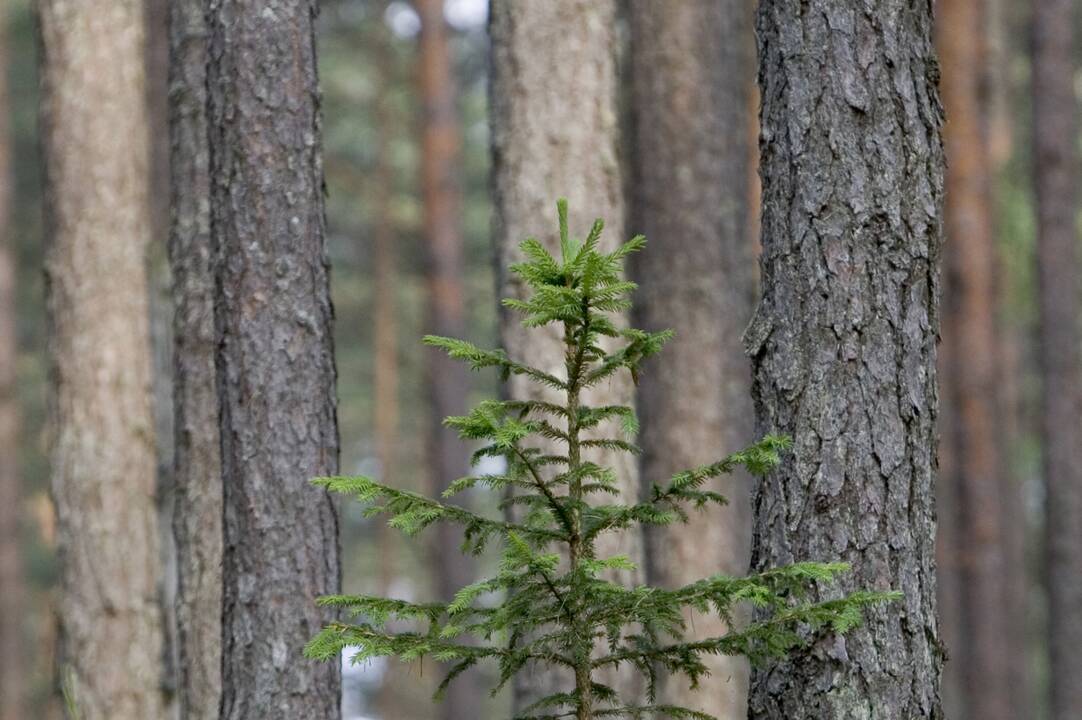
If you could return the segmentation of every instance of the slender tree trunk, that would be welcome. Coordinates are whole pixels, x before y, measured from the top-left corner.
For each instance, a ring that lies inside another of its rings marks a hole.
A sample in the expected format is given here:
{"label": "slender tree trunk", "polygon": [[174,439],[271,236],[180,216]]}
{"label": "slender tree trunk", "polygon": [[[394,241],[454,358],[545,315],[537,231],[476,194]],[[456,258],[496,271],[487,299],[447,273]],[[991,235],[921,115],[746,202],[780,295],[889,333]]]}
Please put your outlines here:
{"label": "slender tree trunk", "polygon": [[[426,248],[427,322],[429,332],[442,336],[461,337],[466,335],[463,277],[465,273],[461,227],[461,191],[459,186],[461,137],[442,0],[419,0],[415,4],[421,18],[419,57],[419,93],[422,106],[422,184]],[[453,481],[469,472],[471,451],[443,421],[444,417],[466,413],[470,381],[466,367],[435,348],[427,348],[426,373],[431,402],[428,456],[432,495],[439,496]],[[442,522],[435,536],[431,567],[440,601],[449,601],[459,589],[475,580],[472,564],[458,549],[462,540],[461,528]],[[481,694],[474,672],[453,682],[438,709],[442,720],[474,719]]]}
{"label": "slender tree trunk", "polygon": [[[380,482],[391,485],[395,484],[396,448],[399,426],[398,388],[399,384],[397,310],[398,275],[396,255],[396,232],[393,212],[395,173],[391,155],[391,146],[394,141],[394,120],[388,99],[391,83],[385,82],[377,113],[378,137],[376,180],[371,190],[378,215],[373,237],[374,337],[374,423],[376,452],[380,468]],[[387,595],[395,574],[393,529],[385,523],[379,523],[380,591]],[[381,36],[378,59],[389,74],[393,59],[387,39]]]}
{"label": "slender tree trunk", "polygon": [[159,577],[159,597],[163,618],[163,686],[165,706],[163,718],[176,718],[178,713],[177,694],[178,651],[176,633],[176,615],[177,555],[171,524],[174,516],[175,490],[174,484],[173,331],[173,311],[170,270],[167,253],[170,219],[169,62],[169,0],[144,0],[145,30],[146,99],[148,111],[150,227],[151,231],[147,262],[152,364],[152,381],[157,463],[156,484],[161,555]]}
{"label": "slender tree trunk", "polygon": [[147,119],[145,92],[143,3],[132,0],[42,0],[38,5],[43,51],[42,117],[47,207],[46,269],[54,393],[52,399],[52,488],[59,523],[61,658],[78,696],[80,715],[88,720],[142,720],[163,717],[161,686],[162,623],[158,595],[159,543],[155,499],[156,462],[151,398],[146,253],[150,227]]}
{"label": "slender tree trunk", "polygon": [[[552,251],[559,252],[555,228],[555,201],[562,196],[569,199],[573,234],[584,235],[592,220],[600,216],[607,222],[602,242],[609,249],[626,239],[621,163],[619,153],[616,3],[612,0],[496,0],[490,10],[492,69],[490,93],[494,171],[495,235],[501,296],[523,297],[524,287],[506,269],[521,258],[517,244],[534,234]],[[559,331],[525,333],[517,316],[504,312],[500,324],[502,344],[513,357],[529,359],[535,366],[557,374],[565,372]],[[570,679],[532,671],[515,678],[515,707],[519,709],[540,696],[569,685]],[[633,502],[639,497],[636,459],[615,453],[597,455],[593,460],[614,467],[621,482],[624,502]],[[590,390],[587,405],[631,404],[633,391],[629,380],[616,380]],[[637,562],[641,560],[641,538],[627,533],[608,546],[597,548],[599,555],[625,554]],[[511,379],[508,391],[513,398],[539,392],[520,379]],[[634,680],[629,677],[618,680],[625,698],[635,691]],[[641,581],[624,573],[619,579],[629,582]]]}
{"label": "slender tree trunk", "polygon": [[[722,3],[706,0],[669,4],[637,0],[631,3],[632,65],[635,124],[634,231],[645,233],[651,246],[639,259],[635,270],[641,285],[637,305],[638,325],[652,331],[672,327],[677,332],[662,361],[646,368],[638,389],[643,449],[641,470],[644,482],[659,482],[686,468],[710,462],[749,443],[753,435],[749,369],[739,339],[751,316],[754,266],[747,232],[749,96],[746,77],[751,73],[752,7],[744,0]],[[719,573],[742,576],[749,569],[751,512],[747,477],[737,476],[717,482],[711,489],[724,493],[731,503],[721,511],[694,515],[690,523],[647,533],[647,572],[651,585],[677,587]],[[665,680],[661,697],[664,702],[691,707],[725,719],[746,718],[748,669],[744,658],[710,658],[711,680],[693,692],[682,676]],[[690,623],[699,639],[726,634],[726,624],[714,616],[697,614]]]}
{"label": "slender tree trunk", "polygon": [[173,0],[170,12],[170,161],[172,212],[168,249],[173,279],[174,475],[175,494],[173,529],[177,552],[177,591],[178,693],[182,720],[208,720],[218,716],[221,691],[222,534],[222,491],[218,401],[215,365],[214,280],[210,233],[206,98],[206,30],[202,0]]}
{"label": "slender tree trunk", "polygon": [[340,670],[337,663],[315,664],[302,658],[303,647],[330,617],[314,605],[317,596],[338,591],[340,576],[336,512],[329,495],[307,481],[337,472],[338,456],[331,300],[325,243],[319,100],[314,37],[315,0],[285,0],[270,5],[238,0],[212,1],[207,13],[207,115],[211,182],[210,207],[215,279],[215,315],[223,493],[222,720],[293,717],[339,718]]}
{"label": "slender tree trunk", "polygon": [[956,658],[963,710],[968,717],[992,720],[1011,717],[1011,667],[1017,659],[1010,654],[1010,626],[1005,558],[1003,491],[1004,476],[999,453],[1000,419],[996,301],[996,255],[991,222],[989,163],[984,122],[987,106],[983,93],[985,68],[985,18],[979,0],[943,0],[938,6],[938,47],[944,69],[942,88],[947,119],[944,135],[948,160],[947,187],[943,342],[949,363],[943,365],[943,398],[951,409],[949,439],[953,474],[942,476],[942,484],[953,486],[954,514],[944,521],[957,523],[954,535],[958,575],[954,584],[961,594],[957,646],[947,649]]}
{"label": "slender tree trunk", "polygon": [[779,468],[754,489],[753,567],[761,569],[800,560],[848,560],[853,569],[835,586],[820,588],[819,597],[833,597],[842,589],[897,590],[901,600],[868,610],[866,623],[845,638],[828,636],[786,661],[753,673],[751,717],[818,720],[942,718],[939,700],[940,655],[935,604],[934,503],[936,392],[935,368],[943,164],[930,4],[877,0],[860,11],[826,0],[764,0],[759,8],[763,205],[763,298],[744,338],[753,362],[753,393],[760,430],[789,434],[795,443]]}
{"label": "slender tree trunk", "polygon": [[1004,575],[1006,584],[1007,655],[1012,659],[1010,673],[1010,718],[1024,718],[1034,713],[1033,674],[1029,650],[1030,626],[1030,597],[1035,578],[1027,560],[1030,517],[1025,500],[1029,473],[1022,458],[1028,433],[1034,432],[1023,395],[1026,367],[1023,349],[1030,346],[1030,327],[1012,307],[1013,276],[1018,273],[1007,254],[1014,241],[1013,233],[996,222],[1003,197],[1009,192],[1008,165],[1012,158],[1015,131],[1016,103],[1024,99],[1011,87],[1011,0],[987,0],[983,30],[986,58],[983,79],[986,89],[984,121],[991,188],[990,196],[996,264],[997,365],[1001,498],[1003,530]]}
{"label": "slender tree trunk", "polygon": [[1076,224],[1078,171],[1077,158],[1077,105],[1074,92],[1074,4],[1069,0],[1040,0],[1035,3],[1033,77],[1034,139],[1038,232],[1038,268],[1040,323],[1040,364],[1043,380],[1041,428],[1044,441],[1044,469],[1046,488],[1046,552],[1051,690],[1050,719],[1058,720],[1077,717],[1082,706],[1082,570],[1082,469],[1082,345],[1080,273]]}
{"label": "slender tree trunk", "polygon": [[0,13],[0,589],[0,681],[0,720],[22,720],[26,715],[26,681],[27,649],[24,642],[24,627],[27,608],[24,577],[22,569],[20,532],[21,484],[18,463],[19,411],[17,393],[17,333],[15,237],[11,214],[13,187],[7,75],[9,68],[8,29],[9,10],[5,7]]}

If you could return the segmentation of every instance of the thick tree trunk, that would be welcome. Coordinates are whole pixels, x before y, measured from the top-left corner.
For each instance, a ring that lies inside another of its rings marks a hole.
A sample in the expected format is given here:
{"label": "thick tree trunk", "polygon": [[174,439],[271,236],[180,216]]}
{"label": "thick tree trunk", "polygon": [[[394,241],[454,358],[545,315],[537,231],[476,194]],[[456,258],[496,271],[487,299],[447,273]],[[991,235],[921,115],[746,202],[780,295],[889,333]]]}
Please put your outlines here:
{"label": "thick tree trunk", "polygon": [[757,718],[906,720],[943,717],[939,703],[940,654],[935,604],[934,503],[936,392],[935,369],[943,165],[930,4],[877,0],[860,12],[831,0],[764,0],[759,9],[763,206],[763,298],[744,338],[753,361],[753,392],[760,430],[789,434],[795,443],[781,465],[754,492],[753,566],[760,569],[800,560],[851,562],[853,568],[838,585],[820,589],[820,598],[855,588],[900,591],[903,599],[868,611],[865,625],[845,637],[826,637],[782,663],[753,673],[751,715]]}
{"label": "thick tree trunk", "polygon": [[38,4],[43,51],[42,123],[48,211],[46,266],[54,389],[52,401],[52,489],[57,512],[61,569],[59,613],[62,634],[61,663],[69,669],[82,717],[142,720],[164,716],[161,692],[162,626],[158,597],[159,541],[154,493],[156,464],[150,385],[150,355],[145,257],[150,228],[147,118],[145,92],[143,3],[132,0],[44,0]]}
{"label": "thick tree trunk", "polygon": [[338,591],[340,578],[336,512],[329,495],[307,481],[337,472],[338,456],[331,301],[325,244],[319,101],[314,34],[315,0],[283,0],[270,5],[241,0],[213,1],[207,15],[207,96],[211,191],[211,231],[215,273],[215,314],[224,514],[221,719],[232,720],[262,718],[339,717],[339,664],[315,664],[302,658],[303,646],[330,617],[314,605],[317,596]]}
{"label": "thick tree trunk", "polygon": [[[456,96],[441,0],[419,0],[415,4],[421,18],[418,64],[419,93],[422,106],[422,160],[421,165],[426,249],[427,331],[441,336],[462,337],[466,335],[464,292],[463,240],[461,230],[461,191],[459,187],[461,134],[455,104]],[[468,368],[439,349],[427,348],[426,371],[431,404],[427,451],[432,494],[438,497],[454,480],[468,473],[470,466],[470,447],[459,439],[456,432],[442,424],[444,417],[466,413],[470,381]],[[441,522],[434,537],[431,566],[439,599],[447,603],[459,589],[475,580],[471,561],[459,551],[462,540],[461,528]],[[481,694],[474,671],[452,683],[438,709],[442,720],[474,719]]]}
{"label": "thick tree trunk", "polygon": [[177,594],[178,690],[181,720],[207,720],[217,718],[221,693],[222,511],[219,417],[215,364],[214,281],[210,237],[208,161],[206,113],[206,30],[202,0],[176,0],[171,3],[170,32],[170,162],[172,214],[168,248],[173,279],[174,473],[175,494],[173,528],[177,552]]}
{"label": "thick tree trunk", "polygon": [[1014,659],[1010,653],[1010,623],[1005,558],[1003,491],[1004,476],[999,455],[1000,421],[996,301],[996,253],[991,223],[989,162],[984,121],[987,107],[982,94],[985,65],[985,19],[979,0],[943,0],[938,6],[938,47],[945,72],[942,82],[943,100],[947,116],[944,135],[948,160],[947,185],[943,341],[947,363],[942,364],[944,401],[950,408],[944,451],[951,457],[951,475],[941,474],[941,483],[954,495],[953,514],[944,518],[954,542],[956,578],[952,584],[959,593],[959,626],[951,632],[958,645],[946,648],[956,667],[963,711],[968,717],[993,720],[1010,718]]}
{"label": "thick tree trunk", "polygon": [[[527,237],[536,235],[552,252],[558,253],[555,204],[560,196],[568,198],[573,235],[584,236],[593,218],[602,217],[607,224],[601,243],[609,249],[626,239],[621,163],[619,153],[616,3],[612,0],[496,0],[490,10],[492,72],[490,92],[494,170],[495,234],[501,297],[523,297],[524,287],[507,269],[509,265],[522,259],[517,245]],[[502,344],[513,357],[526,359],[536,366],[559,375],[565,371],[560,335],[556,327],[525,332],[515,314],[503,312],[500,323]],[[515,706],[519,709],[539,696],[567,686],[571,680],[551,673],[529,672],[515,679]],[[637,460],[625,454],[599,453],[592,460],[613,467],[621,481],[624,502],[634,502],[638,496]],[[630,380],[622,378],[590,390],[585,401],[590,405],[631,404],[633,392]],[[642,557],[641,538],[631,533],[612,536],[613,543],[597,548],[599,555],[626,554],[638,563]],[[520,378],[513,378],[508,389],[512,398],[545,394]],[[633,678],[619,680],[626,701],[636,688]],[[642,580],[623,573],[620,579],[631,582]]]}
{"label": "thick tree trunk", "polygon": [[1074,91],[1074,4],[1069,0],[1041,0],[1035,4],[1033,76],[1034,138],[1038,232],[1038,267],[1040,322],[1040,363],[1043,380],[1042,429],[1046,491],[1046,551],[1051,689],[1050,719],[1057,720],[1077,717],[1082,706],[1082,549],[1082,426],[1082,344],[1080,274],[1076,225],[1078,171],[1077,160],[1077,107]]}
{"label": "thick tree trunk", "polygon": [[[749,96],[746,77],[751,73],[752,8],[743,0],[724,3],[701,0],[670,5],[649,0],[635,0],[631,5],[633,99],[636,125],[633,230],[646,234],[650,248],[637,259],[637,325],[652,331],[672,327],[677,333],[660,360],[645,369],[638,390],[643,450],[641,469],[644,482],[660,482],[676,472],[713,461],[750,443],[753,431],[749,367],[739,339],[751,316],[754,266],[747,230]],[[723,510],[694,515],[690,523],[647,533],[647,567],[649,584],[676,587],[719,573],[742,576],[749,569],[751,512],[747,477],[735,476],[717,481],[711,489],[724,493],[731,503]],[[747,718],[747,661],[723,656],[709,659],[712,679],[695,692],[681,676],[664,681],[662,701],[690,707],[727,719]],[[699,639],[726,634],[726,625],[715,616],[697,614],[690,623]]]}
{"label": "thick tree trunk", "polygon": [[20,532],[21,486],[18,464],[19,411],[17,393],[17,316],[15,286],[16,279],[15,234],[11,216],[13,181],[8,111],[9,103],[7,76],[9,66],[8,23],[9,10],[5,7],[0,13],[0,589],[0,680],[0,720],[22,720],[25,716],[27,650],[23,635],[27,608],[24,577],[22,572]]}

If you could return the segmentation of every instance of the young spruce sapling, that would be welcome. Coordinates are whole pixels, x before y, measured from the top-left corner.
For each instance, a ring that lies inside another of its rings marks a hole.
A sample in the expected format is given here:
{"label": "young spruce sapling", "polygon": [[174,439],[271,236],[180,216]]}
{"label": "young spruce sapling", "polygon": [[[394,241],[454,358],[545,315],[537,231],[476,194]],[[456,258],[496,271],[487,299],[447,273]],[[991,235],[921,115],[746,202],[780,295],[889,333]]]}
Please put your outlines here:
{"label": "young spruce sapling", "polygon": [[[635,566],[626,556],[599,557],[594,547],[601,534],[635,531],[636,526],[685,522],[689,513],[725,503],[725,497],[706,488],[707,481],[742,466],[758,477],[774,468],[790,441],[774,434],[713,464],[690,469],[652,486],[637,504],[619,504],[616,472],[592,460],[598,448],[635,453],[636,418],[631,407],[584,405],[582,391],[625,371],[637,379],[642,361],[658,353],[672,334],[619,327],[610,315],[629,309],[635,284],[623,278],[624,259],[645,247],[644,237],[636,237],[608,254],[598,249],[603,222],[596,221],[584,241],[569,236],[566,201],[558,202],[560,258],[553,257],[538,240],[528,239],[520,245],[526,260],[511,267],[532,293],[525,300],[507,299],[503,304],[521,313],[526,328],[555,324],[563,330],[564,371],[552,375],[500,350],[485,350],[459,339],[429,336],[423,340],[476,369],[495,368],[504,379],[517,374],[557,392],[561,401],[524,400],[484,401],[467,415],[445,419],[465,441],[483,443],[474,457],[499,456],[507,463],[503,474],[463,477],[437,499],[384,485],[365,477],[321,477],[313,482],[367,503],[367,515],[388,514],[390,525],[412,536],[435,522],[460,523],[464,528],[463,552],[478,554],[492,541],[502,546],[502,562],[494,575],[461,589],[449,603],[417,603],[372,596],[334,595],[318,600],[323,605],[342,609],[352,621],[331,623],[305,649],[310,659],[335,660],[350,647],[354,664],[383,655],[409,662],[426,656],[453,664],[436,695],[461,673],[481,661],[496,662],[500,675],[494,693],[519,673],[539,665],[567,673],[569,690],[542,697],[518,717],[534,719],[624,717],[712,718],[709,714],[682,707],[656,704],[655,689],[659,672],[683,676],[694,687],[709,673],[702,657],[712,654],[744,655],[756,663],[779,657],[823,631],[843,633],[861,622],[863,606],[891,598],[890,593],[858,592],[827,601],[812,601],[812,589],[847,568],[841,563],[799,563],[740,578],[716,575],[676,589],[625,585],[613,579]],[[716,613],[728,621],[739,604],[754,606],[757,619],[720,637],[686,640],[685,609]],[[646,679],[646,704],[629,703],[599,679],[600,670],[627,664]],[[500,494],[508,519],[489,518],[447,500],[476,485]],[[387,629],[390,620],[405,621],[406,633]],[[598,438],[598,431],[611,427],[615,432]]]}

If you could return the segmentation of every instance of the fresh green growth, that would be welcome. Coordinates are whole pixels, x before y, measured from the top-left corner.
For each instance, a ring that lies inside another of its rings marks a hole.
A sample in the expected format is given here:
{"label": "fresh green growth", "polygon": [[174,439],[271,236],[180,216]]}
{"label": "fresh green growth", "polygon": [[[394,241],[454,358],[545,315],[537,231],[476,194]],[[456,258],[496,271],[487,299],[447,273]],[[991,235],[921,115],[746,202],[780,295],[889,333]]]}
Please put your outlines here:
{"label": "fresh green growth", "polygon": [[[707,481],[742,466],[758,477],[775,467],[789,440],[774,435],[715,463],[682,472],[650,489],[644,502],[620,505],[616,473],[590,459],[596,447],[635,453],[636,416],[628,406],[585,406],[582,391],[624,371],[637,378],[642,361],[659,352],[672,333],[619,328],[609,315],[628,309],[635,284],[623,279],[623,260],[645,244],[638,236],[609,254],[597,249],[603,225],[598,219],[582,243],[569,237],[565,200],[558,203],[561,258],[553,258],[536,239],[521,244],[526,261],[511,267],[533,293],[525,300],[504,300],[505,305],[524,314],[524,326],[561,325],[566,359],[564,373],[553,375],[512,358],[502,350],[484,350],[462,340],[430,336],[424,340],[477,369],[496,368],[504,378],[518,374],[556,393],[557,401],[523,399],[483,402],[467,415],[445,419],[466,441],[484,443],[474,456],[500,456],[507,462],[504,474],[460,478],[439,500],[380,484],[366,477],[319,478],[314,482],[369,504],[368,514],[389,513],[390,525],[412,535],[439,521],[464,525],[464,552],[479,553],[493,540],[502,546],[502,562],[494,576],[460,589],[450,603],[421,604],[370,596],[329,596],[319,602],[347,611],[353,622],[334,622],[313,639],[306,650],[308,657],[332,661],[347,647],[358,647],[353,662],[389,655],[406,662],[426,657],[454,663],[437,694],[461,672],[486,659],[499,667],[498,690],[518,673],[540,668],[565,672],[570,690],[545,697],[523,711],[521,718],[663,717],[709,719],[709,714],[655,703],[657,673],[682,674],[693,687],[709,673],[702,657],[713,654],[745,655],[756,662],[778,657],[822,631],[845,632],[860,622],[862,607],[890,596],[863,591],[823,603],[810,600],[812,588],[846,569],[844,564],[801,563],[740,579],[718,575],[675,589],[623,585],[613,578],[635,567],[627,556],[599,557],[594,549],[600,535],[687,521],[688,510],[702,511],[726,499],[705,487]],[[730,621],[735,606],[745,603],[757,608],[757,621],[720,637],[687,641],[684,609],[713,612]],[[646,676],[647,705],[630,705],[602,681],[603,671],[626,665]],[[476,486],[500,493],[509,519],[492,519],[447,501],[447,497]],[[618,425],[625,437],[597,435],[604,427]],[[391,620],[414,628],[407,633],[388,630]],[[606,342],[620,346],[607,352]]]}

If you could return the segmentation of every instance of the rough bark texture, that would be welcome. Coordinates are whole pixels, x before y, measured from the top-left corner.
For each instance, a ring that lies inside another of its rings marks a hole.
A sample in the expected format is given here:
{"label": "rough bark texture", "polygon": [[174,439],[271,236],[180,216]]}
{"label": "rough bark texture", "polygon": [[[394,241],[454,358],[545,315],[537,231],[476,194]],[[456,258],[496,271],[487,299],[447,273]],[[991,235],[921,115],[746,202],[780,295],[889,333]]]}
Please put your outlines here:
{"label": "rough bark texture", "polygon": [[21,720],[25,717],[27,649],[24,642],[25,603],[26,597],[20,552],[20,478],[18,464],[19,413],[16,382],[18,336],[15,284],[15,247],[11,209],[13,182],[8,112],[9,98],[7,85],[8,61],[8,11],[5,7],[0,13],[0,589],[0,680],[0,720]]}
{"label": "rough bark texture", "polygon": [[340,578],[336,511],[328,494],[310,485],[310,478],[336,473],[338,458],[332,316],[324,238],[323,172],[314,26],[317,9],[315,0],[217,0],[208,7],[207,109],[211,188],[211,233],[215,272],[215,315],[224,515],[223,519],[222,720],[339,716],[340,670],[337,663],[316,664],[302,659],[303,647],[330,617],[313,604],[317,596],[338,591]]}
{"label": "rough bark texture", "polygon": [[132,0],[44,0],[38,4],[43,53],[42,121],[47,203],[46,271],[54,393],[51,399],[52,447],[52,490],[57,513],[60,581],[61,664],[69,668],[84,719],[141,720],[163,716],[161,689],[162,627],[158,595],[159,540],[155,501],[156,461],[150,387],[150,355],[145,257],[150,229],[147,117],[145,95],[143,3]]}
{"label": "rough bark texture", "polygon": [[214,308],[214,281],[210,237],[208,156],[206,114],[206,30],[202,0],[175,0],[171,3],[169,72],[172,212],[168,249],[173,278],[174,474],[175,493],[173,530],[177,551],[177,589],[178,693],[182,720],[210,720],[217,718],[221,693],[222,497],[218,398],[216,392]]}
{"label": "rough bark texture", "polygon": [[[421,18],[418,64],[419,93],[422,106],[422,151],[421,166],[426,252],[427,332],[447,337],[466,337],[464,290],[463,239],[461,229],[461,190],[459,186],[461,134],[455,104],[456,96],[443,12],[443,0],[419,0],[414,4]],[[466,413],[470,381],[468,368],[437,348],[426,348],[426,378],[431,404],[427,451],[431,485],[430,492],[437,497],[456,479],[470,472],[470,446],[457,437],[457,433],[443,424],[444,417]],[[442,522],[437,528],[431,554],[436,593],[440,601],[449,602],[456,592],[475,580],[472,562],[458,550],[462,541],[461,527]],[[442,720],[469,720],[475,717],[482,692],[475,670],[453,682],[438,707]]]}
{"label": "rough bark texture", "polygon": [[1040,322],[1040,364],[1043,380],[1041,429],[1044,442],[1044,468],[1046,488],[1046,551],[1051,689],[1050,719],[1058,720],[1077,717],[1082,704],[1082,550],[1082,428],[1082,344],[1080,274],[1076,225],[1078,172],[1077,157],[1077,107],[1074,91],[1074,4],[1069,0],[1042,0],[1035,4],[1033,81],[1034,147],[1038,214],[1038,267]]}
{"label": "rough bark texture", "polygon": [[982,93],[985,63],[984,16],[978,0],[943,0],[937,7],[938,50],[946,71],[941,84],[947,119],[944,136],[948,161],[943,329],[943,396],[951,426],[944,428],[944,453],[950,457],[951,473],[939,475],[946,491],[953,493],[953,514],[942,519],[953,539],[958,611],[952,631],[956,646],[946,646],[961,694],[958,705],[967,717],[995,720],[1012,718],[1011,700],[1017,675],[1010,670],[1018,658],[1011,657],[1008,593],[1005,560],[1003,485],[1006,480],[999,451],[1001,434],[996,303],[996,252],[991,222],[990,169],[984,121],[988,106]]}
{"label": "rough bark texture", "polygon": [[[528,236],[537,236],[552,252],[559,253],[555,205],[560,196],[569,200],[572,235],[585,236],[592,220],[600,216],[607,223],[601,244],[610,249],[626,239],[619,144],[616,3],[612,0],[496,0],[489,11],[492,60],[490,95],[494,173],[495,236],[501,297],[523,297],[524,287],[506,268],[522,258],[517,245]],[[559,376],[565,372],[560,333],[556,326],[525,332],[517,314],[503,312],[500,324],[502,345],[514,356]],[[568,686],[570,679],[541,671],[523,674],[515,680],[515,707],[521,708],[540,694]],[[634,502],[638,495],[637,459],[625,454],[599,453],[591,459],[614,468],[622,482],[624,502]],[[590,390],[584,401],[591,405],[632,403],[632,382],[624,377]],[[641,537],[629,532],[598,544],[598,555],[625,554],[639,562],[642,552]],[[508,386],[512,398],[546,394],[517,377]],[[626,698],[636,690],[633,678],[619,680]],[[621,579],[631,582],[642,580],[623,574]]]}
{"label": "rough bark texture", "polygon": [[936,390],[935,368],[943,164],[930,4],[875,0],[857,7],[834,0],[764,0],[759,8],[763,207],[763,298],[744,338],[753,362],[753,392],[760,431],[786,432],[795,442],[780,468],[756,487],[753,566],[761,569],[798,560],[848,560],[853,568],[838,585],[820,589],[822,598],[853,588],[900,591],[903,599],[868,611],[866,624],[845,638],[825,637],[783,663],[753,673],[750,714],[755,718],[907,720],[942,717],[939,702],[940,654],[935,606],[934,505]]}
{"label": "rough bark texture", "polygon": [[[754,265],[747,232],[749,92],[746,79],[751,72],[752,9],[745,0],[722,3],[706,0],[669,4],[637,0],[631,3],[631,65],[635,127],[632,231],[646,234],[649,249],[637,259],[636,325],[652,331],[672,327],[677,333],[661,357],[645,367],[637,395],[642,431],[641,471],[644,482],[659,482],[684,469],[709,463],[750,443],[753,431],[749,367],[739,339],[752,314]],[[751,511],[747,476],[733,476],[716,481],[710,489],[726,494],[731,504],[721,510],[693,515],[691,523],[647,533],[647,578],[651,585],[677,587],[717,573],[745,575],[750,557]],[[695,692],[681,676],[664,681],[662,701],[702,710],[723,719],[747,718],[748,667],[743,658],[718,657],[708,660],[713,677]],[[695,614],[691,625],[697,638],[724,635],[727,626],[714,615]]]}

